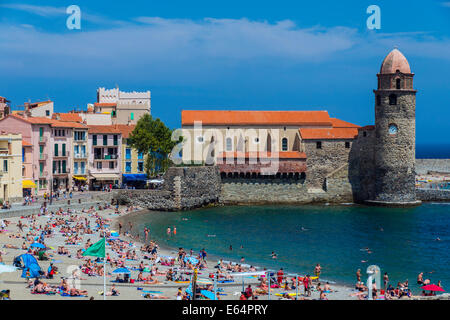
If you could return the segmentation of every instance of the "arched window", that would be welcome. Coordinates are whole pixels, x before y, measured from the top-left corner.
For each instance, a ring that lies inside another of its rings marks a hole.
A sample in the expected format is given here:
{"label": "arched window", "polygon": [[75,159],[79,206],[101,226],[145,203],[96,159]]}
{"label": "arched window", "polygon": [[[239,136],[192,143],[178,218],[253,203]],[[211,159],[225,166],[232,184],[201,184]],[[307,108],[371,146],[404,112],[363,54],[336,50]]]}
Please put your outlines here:
{"label": "arched window", "polygon": [[389,94],[389,105],[397,105],[397,96],[395,94],[391,94],[390,96]]}
{"label": "arched window", "polygon": [[402,79],[398,78],[396,80],[396,89],[401,89],[401,80]]}
{"label": "arched window", "polygon": [[288,140],[287,138],[283,138],[282,141],[282,151],[288,151]]}
{"label": "arched window", "polygon": [[227,139],[226,137],[226,150],[228,151],[232,151],[232,140],[229,136]]}

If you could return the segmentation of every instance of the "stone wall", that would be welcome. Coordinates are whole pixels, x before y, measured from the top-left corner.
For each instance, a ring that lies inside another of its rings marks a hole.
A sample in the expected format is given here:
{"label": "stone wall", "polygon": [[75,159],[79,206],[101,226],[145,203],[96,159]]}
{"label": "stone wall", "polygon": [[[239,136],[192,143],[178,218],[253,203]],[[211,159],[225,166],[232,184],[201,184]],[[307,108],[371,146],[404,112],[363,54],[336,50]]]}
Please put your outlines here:
{"label": "stone wall", "polygon": [[224,204],[294,204],[323,203],[328,202],[332,203],[353,202],[353,197],[348,177],[343,178],[333,175],[326,179],[327,190],[312,188],[308,188],[308,183],[303,179],[277,178],[274,176],[268,176],[264,178],[249,179],[237,178],[222,178],[222,189],[220,198],[220,202]]}
{"label": "stone wall", "polygon": [[153,210],[159,210],[170,211],[191,209],[218,202],[219,200],[221,185],[218,168],[214,166],[201,166],[197,167],[170,167],[164,176],[164,182],[162,188],[157,190],[118,190],[117,199],[123,204],[131,204],[136,205]]}
{"label": "stone wall", "polygon": [[[307,168],[306,177],[309,187],[314,188],[324,188],[325,178],[336,169],[348,164],[350,151],[351,151],[352,139],[343,140],[320,140],[322,148],[318,149],[316,144],[318,140],[306,140],[304,141],[306,156],[307,154]],[[350,148],[345,147],[346,142],[350,142]]]}
{"label": "stone wall", "polygon": [[[415,92],[407,90],[377,90],[376,94],[381,96],[382,100],[381,104],[375,108],[375,133],[376,139],[374,155],[375,155],[375,200],[379,201],[394,202],[411,202],[415,201]],[[397,97],[397,103],[394,105],[389,105],[389,100],[388,96],[394,92]],[[390,134],[389,129],[391,125],[395,125],[399,128],[397,134]]]}
{"label": "stone wall", "polygon": [[366,200],[374,198],[375,191],[374,160],[375,131],[372,129],[364,129],[359,131],[357,138],[353,142],[349,157],[349,178],[355,202],[363,202]]}
{"label": "stone wall", "polygon": [[441,173],[450,173],[450,159],[416,159],[416,173],[419,174],[427,174],[428,172]]}
{"label": "stone wall", "polygon": [[440,201],[449,202],[450,200],[450,190],[446,190],[428,189],[416,189],[416,197],[418,200],[427,201]]}

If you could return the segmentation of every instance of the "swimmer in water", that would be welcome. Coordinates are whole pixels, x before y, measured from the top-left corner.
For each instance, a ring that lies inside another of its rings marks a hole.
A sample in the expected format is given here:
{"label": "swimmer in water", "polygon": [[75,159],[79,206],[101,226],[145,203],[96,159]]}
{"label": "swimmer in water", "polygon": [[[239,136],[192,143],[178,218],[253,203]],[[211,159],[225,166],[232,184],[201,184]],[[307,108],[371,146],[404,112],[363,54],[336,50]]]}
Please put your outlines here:
{"label": "swimmer in water", "polygon": [[368,261],[366,260],[361,260],[362,263],[366,263]]}
{"label": "swimmer in water", "polygon": [[167,229],[167,234],[170,235],[171,233],[171,229],[169,226]]}
{"label": "swimmer in water", "polygon": [[277,258],[277,254],[274,252],[272,252],[271,255],[272,259],[276,259]]}
{"label": "swimmer in water", "polygon": [[438,237],[434,240],[439,241],[440,241],[442,240]]}
{"label": "swimmer in water", "polygon": [[176,235],[176,231],[177,233],[176,228],[175,226],[174,226],[173,230],[173,234]]}
{"label": "swimmer in water", "polygon": [[307,231],[309,229],[307,229],[302,226],[301,227],[301,231]]}

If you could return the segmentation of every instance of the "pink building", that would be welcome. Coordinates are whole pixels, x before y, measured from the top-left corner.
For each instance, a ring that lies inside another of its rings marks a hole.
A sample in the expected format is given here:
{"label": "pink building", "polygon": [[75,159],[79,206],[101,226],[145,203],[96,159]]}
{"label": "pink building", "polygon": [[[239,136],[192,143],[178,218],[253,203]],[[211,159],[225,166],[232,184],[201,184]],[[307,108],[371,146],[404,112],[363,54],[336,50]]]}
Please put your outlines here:
{"label": "pink building", "polygon": [[9,132],[22,133],[23,141],[32,145],[31,172],[30,178],[37,186],[37,192],[40,196],[45,192],[49,192],[52,185],[54,191],[60,188],[64,189],[71,186],[72,179],[71,174],[72,155],[73,135],[74,128],[86,128],[84,124],[73,122],[65,122],[44,117],[23,117],[16,115],[10,115],[0,121],[0,125],[4,131]]}
{"label": "pink building", "polygon": [[88,144],[89,156],[88,160],[89,168],[89,181],[91,190],[101,188],[105,185],[121,184],[121,160],[122,156],[121,152],[122,148],[122,141],[121,132],[116,128],[112,126],[100,126],[89,126],[88,137]]}

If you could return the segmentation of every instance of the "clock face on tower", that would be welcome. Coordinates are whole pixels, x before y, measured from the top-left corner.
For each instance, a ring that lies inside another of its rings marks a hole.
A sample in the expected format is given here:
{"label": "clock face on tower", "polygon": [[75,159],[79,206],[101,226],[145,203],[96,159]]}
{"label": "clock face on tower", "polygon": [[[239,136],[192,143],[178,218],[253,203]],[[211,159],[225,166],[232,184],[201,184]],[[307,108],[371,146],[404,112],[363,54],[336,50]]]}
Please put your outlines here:
{"label": "clock face on tower", "polygon": [[389,134],[393,135],[397,134],[398,130],[398,127],[394,124],[390,124],[389,127]]}

